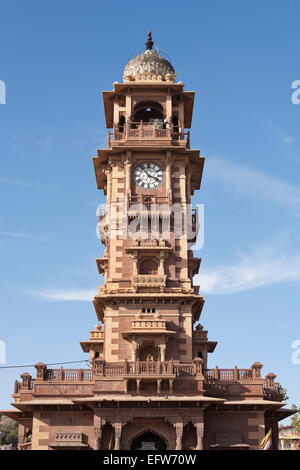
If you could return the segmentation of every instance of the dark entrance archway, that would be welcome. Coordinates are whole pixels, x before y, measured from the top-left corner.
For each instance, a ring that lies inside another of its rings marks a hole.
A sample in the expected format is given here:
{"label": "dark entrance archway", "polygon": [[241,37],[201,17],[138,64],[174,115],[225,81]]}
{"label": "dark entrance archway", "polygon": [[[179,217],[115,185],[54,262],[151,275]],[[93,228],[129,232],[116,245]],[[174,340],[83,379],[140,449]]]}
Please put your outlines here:
{"label": "dark entrance archway", "polygon": [[131,450],[165,450],[167,449],[167,445],[165,440],[160,436],[154,432],[148,430],[143,433],[139,435],[134,439],[132,440],[131,445]]}

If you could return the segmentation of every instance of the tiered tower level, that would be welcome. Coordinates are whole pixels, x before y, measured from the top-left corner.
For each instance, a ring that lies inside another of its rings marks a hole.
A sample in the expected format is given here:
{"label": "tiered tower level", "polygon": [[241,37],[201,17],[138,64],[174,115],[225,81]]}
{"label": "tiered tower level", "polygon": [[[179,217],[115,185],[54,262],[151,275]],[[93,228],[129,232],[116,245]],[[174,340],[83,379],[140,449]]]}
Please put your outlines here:
{"label": "tiered tower level", "polygon": [[98,150],[98,156],[93,159],[97,184],[107,197],[105,210],[99,210],[98,232],[105,249],[103,257],[97,259],[98,270],[104,277],[104,284],[99,287],[94,303],[99,323],[90,333],[90,340],[81,342],[82,351],[89,353],[90,369],[50,369],[42,362],[36,364],[37,374],[34,380],[28,372],[21,375],[22,382],[16,381],[13,406],[17,409],[4,412],[19,421],[19,447],[25,449],[109,449],[112,445],[116,449],[256,449],[267,430],[272,427],[275,447],[279,420],[289,415],[291,410],[283,409],[282,395],[273,373],[261,378],[262,363],[254,362],[249,369],[208,369],[208,354],[213,352],[217,343],[209,340],[199,321],[204,302],[198,287],[193,285],[193,276],[198,273],[201,259],[194,257],[192,249],[199,228],[197,212],[191,209],[191,197],[200,187],[204,162],[199,150],[190,150],[190,133],[195,92],[185,91],[183,82],[175,82],[175,72],[170,62],[153,49],[153,42],[149,31],[145,52],[129,62],[124,71],[124,83],[114,82],[112,91],[102,92],[108,136],[108,148]]}

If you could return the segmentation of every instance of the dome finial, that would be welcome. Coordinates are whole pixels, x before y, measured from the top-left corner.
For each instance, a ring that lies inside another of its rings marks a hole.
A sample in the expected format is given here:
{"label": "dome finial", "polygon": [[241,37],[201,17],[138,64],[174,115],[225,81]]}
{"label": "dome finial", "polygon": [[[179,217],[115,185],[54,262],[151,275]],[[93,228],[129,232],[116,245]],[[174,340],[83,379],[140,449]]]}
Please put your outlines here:
{"label": "dome finial", "polygon": [[146,48],[147,50],[151,50],[154,43],[153,44],[152,38],[151,31],[149,28],[149,30],[146,42],[145,41]]}

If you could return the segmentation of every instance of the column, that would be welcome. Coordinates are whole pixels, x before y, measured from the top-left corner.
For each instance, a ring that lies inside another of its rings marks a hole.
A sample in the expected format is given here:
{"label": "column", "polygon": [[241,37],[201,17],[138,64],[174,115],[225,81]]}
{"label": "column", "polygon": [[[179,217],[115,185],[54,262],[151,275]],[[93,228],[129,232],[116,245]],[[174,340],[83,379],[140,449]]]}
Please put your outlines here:
{"label": "column", "polygon": [[165,361],[165,357],[166,347],[165,340],[166,339],[162,340],[159,346],[160,348],[160,361],[163,362]]}
{"label": "column", "polygon": [[102,427],[103,423],[101,417],[94,415],[94,438],[93,449],[96,450],[100,450],[101,448]]}
{"label": "column", "polygon": [[138,258],[138,254],[137,251],[134,251],[132,255],[133,263],[133,274],[134,276],[138,274],[137,265]]}
{"label": "column", "polygon": [[176,439],[176,445],[175,450],[182,450],[182,445],[183,427],[183,422],[177,422],[175,423]]}
{"label": "column", "polygon": [[171,181],[171,152],[169,149],[166,153],[167,158],[166,161],[166,192],[167,196],[169,199],[170,204],[172,204],[172,200]]}
{"label": "column", "polygon": [[161,392],[161,379],[157,379],[157,394],[159,395]]}
{"label": "column", "polygon": [[137,354],[137,342],[136,340],[132,340],[132,361],[135,362],[136,362],[137,356],[136,358]]}
{"label": "column", "polygon": [[200,421],[193,421],[194,426],[195,425],[197,437],[197,443],[196,450],[203,450],[203,442],[204,428],[204,424],[202,420]]}
{"label": "column", "polygon": [[164,275],[164,260],[165,258],[164,251],[160,251],[159,258],[159,275]]}
{"label": "column", "polygon": [[129,198],[131,195],[131,151],[127,151],[126,154],[125,166],[126,178],[126,194]]}
{"label": "column", "polygon": [[115,433],[115,450],[120,450],[121,440],[122,424],[121,422],[117,422],[113,424],[114,429]]}

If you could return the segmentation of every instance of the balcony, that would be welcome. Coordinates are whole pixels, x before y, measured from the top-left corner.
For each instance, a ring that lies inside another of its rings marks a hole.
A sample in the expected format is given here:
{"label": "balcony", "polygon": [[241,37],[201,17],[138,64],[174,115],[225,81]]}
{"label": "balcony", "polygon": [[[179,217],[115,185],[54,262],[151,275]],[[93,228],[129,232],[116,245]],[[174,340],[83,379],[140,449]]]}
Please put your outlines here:
{"label": "balcony", "polygon": [[[40,395],[44,396],[55,387],[55,391],[65,395],[74,394],[74,386],[84,394],[94,394],[95,384],[110,378],[121,381],[125,381],[125,390],[131,381],[136,384],[136,391],[139,391],[140,384],[146,381],[157,381],[157,392],[160,393],[160,386],[164,380],[169,382],[169,391],[173,391],[173,381],[182,378],[194,378],[198,381],[203,382],[207,396],[224,397],[228,398],[241,395],[243,400],[254,398],[281,402],[283,398],[282,389],[279,383],[275,382],[276,374],[269,373],[265,378],[261,378],[261,363],[254,363],[249,369],[219,369],[216,365],[214,369],[203,370],[203,359],[195,359],[187,364],[171,360],[165,361],[155,361],[151,360],[143,361],[131,361],[125,360],[118,362],[107,362],[102,359],[95,359],[90,369],[47,369],[46,363],[36,363],[37,375],[34,380],[28,373],[22,374],[22,382],[16,381],[15,394],[19,396],[23,393],[27,396],[32,393],[34,398]],[[144,324],[136,324],[137,329],[142,328]],[[246,388],[249,393],[243,394]]]}
{"label": "balcony", "polygon": [[142,376],[166,376],[175,378],[178,377],[191,377],[202,371],[201,364],[196,361],[195,363],[183,364],[170,361],[133,361],[132,362],[125,360],[126,361],[115,363],[110,363],[103,361],[95,361],[94,365],[93,374],[94,377],[101,376],[109,377],[114,376],[135,376],[133,377]]}
{"label": "balcony", "polygon": [[145,144],[149,145],[150,144],[154,146],[163,144],[180,146],[184,148],[190,148],[190,131],[185,132],[180,130],[172,125],[165,129],[163,123],[160,124],[140,121],[141,122],[129,122],[123,126],[115,126],[113,131],[108,130],[108,149],[118,146],[132,145],[141,146]]}
{"label": "balcony", "polygon": [[131,337],[135,337],[136,335],[145,336],[151,336],[156,335],[154,336],[160,335],[165,338],[166,337],[175,335],[177,332],[167,329],[167,322],[159,318],[150,317],[152,318],[140,318],[132,320],[130,330],[122,332],[123,338],[130,340]]}
{"label": "balcony", "polygon": [[132,285],[134,290],[140,289],[141,288],[154,289],[158,290],[163,291],[166,285],[166,275],[146,275],[141,274],[133,276]]}

